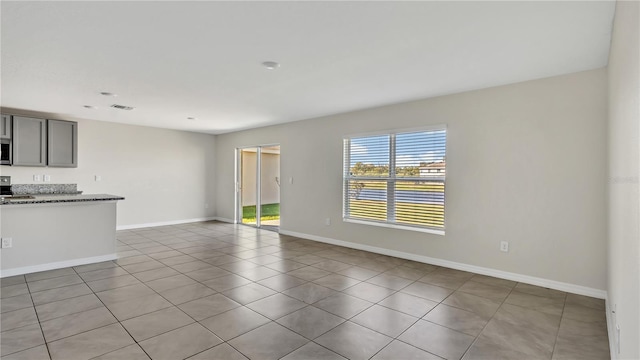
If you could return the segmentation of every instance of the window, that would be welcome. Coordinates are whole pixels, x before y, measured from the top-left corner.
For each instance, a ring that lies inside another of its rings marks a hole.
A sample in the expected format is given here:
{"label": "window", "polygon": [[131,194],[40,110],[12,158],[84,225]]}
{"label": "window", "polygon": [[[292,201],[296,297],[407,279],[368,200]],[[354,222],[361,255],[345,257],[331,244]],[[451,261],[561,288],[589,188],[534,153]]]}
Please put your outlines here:
{"label": "window", "polygon": [[343,217],[345,221],[409,229],[444,234],[446,154],[446,129],[441,127],[436,129],[407,132],[398,132],[389,134],[348,138],[344,140],[344,188]]}

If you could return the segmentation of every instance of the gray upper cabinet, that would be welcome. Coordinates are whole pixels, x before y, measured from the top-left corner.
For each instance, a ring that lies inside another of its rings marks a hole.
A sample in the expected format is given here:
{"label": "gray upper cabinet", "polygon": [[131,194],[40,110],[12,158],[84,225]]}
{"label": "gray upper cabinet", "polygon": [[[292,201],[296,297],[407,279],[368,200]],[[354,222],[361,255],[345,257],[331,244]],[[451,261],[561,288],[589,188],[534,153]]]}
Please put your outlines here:
{"label": "gray upper cabinet", "polygon": [[32,118],[19,116],[13,116],[13,135],[12,139],[13,157],[13,165],[18,166],[46,166],[46,121],[43,119]]}
{"label": "gray upper cabinet", "polygon": [[77,167],[77,146],[78,142],[77,131],[77,123],[75,122],[58,120],[47,120],[48,134],[47,144],[48,152],[47,151],[48,157],[47,162],[49,167]]}
{"label": "gray upper cabinet", "polygon": [[11,137],[11,115],[6,115],[2,114],[1,116],[0,131],[0,139],[10,139]]}

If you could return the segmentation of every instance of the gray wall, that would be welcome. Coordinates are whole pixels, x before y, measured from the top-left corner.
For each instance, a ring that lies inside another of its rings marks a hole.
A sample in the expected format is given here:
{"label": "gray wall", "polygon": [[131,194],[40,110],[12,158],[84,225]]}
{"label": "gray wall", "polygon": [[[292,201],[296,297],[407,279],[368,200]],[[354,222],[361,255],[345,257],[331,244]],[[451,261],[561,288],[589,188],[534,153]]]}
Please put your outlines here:
{"label": "gray wall", "polygon": [[[289,231],[351,242],[563,282],[602,290],[606,288],[606,253],[607,197],[606,192],[607,144],[607,90],[606,69],[580,73],[359,111],[281,125],[221,135],[216,138],[217,214],[220,218],[233,219],[234,199],[234,148],[256,144],[281,143],[281,229]],[[448,124],[448,138],[446,198],[446,235],[442,236],[342,222],[342,140],[345,135],[388,129],[410,128],[435,124]],[[499,249],[500,240],[510,241],[510,253],[501,253]],[[333,219],[330,226],[324,225],[327,217]]]}
{"label": "gray wall", "polygon": [[[640,167],[640,42],[639,3],[618,1],[615,15],[613,37],[609,63],[609,194],[609,264],[608,301],[611,327],[620,326],[620,353],[616,355],[621,359],[640,359],[640,189],[639,185]],[[616,350],[616,340],[612,338],[612,347]],[[614,315],[611,311],[615,305],[618,309]]]}
{"label": "gray wall", "polygon": [[60,267],[58,263],[62,262],[66,266],[75,265],[82,262],[106,260],[115,258],[116,252],[116,201],[87,202],[54,204],[6,205],[0,207],[1,234],[3,238],[8,237],[13,238],[13,247],[0,250],[0,266],[3,272],[2,276],[8,276]]}
{"label": "gray wall", "polygon": [[[13,183],[33,183],[33,174],[51,174],[51,183],[78,183],[78,189],[88,193],[106,193],[124,196],[126,200],[118,202],[117,225],[122,226],[156,223],[211,217],[215,216],[215,177],[214,166],[215,136],[188,132],[78,119],[67,119],[78,121],[78,158],[79,164],[77,168],[30,167],[0,166],[1,175],[11,175]],[[62,116],[5,109],[1,113],[21,113],[43,118],[66,119]],[[101,175],[102,181],[96,183],[94,175]]]}

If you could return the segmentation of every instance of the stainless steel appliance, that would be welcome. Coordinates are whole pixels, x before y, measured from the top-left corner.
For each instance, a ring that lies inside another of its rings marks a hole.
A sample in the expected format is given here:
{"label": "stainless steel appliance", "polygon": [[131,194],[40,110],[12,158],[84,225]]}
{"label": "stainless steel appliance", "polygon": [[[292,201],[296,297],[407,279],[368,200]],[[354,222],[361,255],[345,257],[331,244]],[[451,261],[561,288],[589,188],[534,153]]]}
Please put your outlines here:
{"label": "stainless steel appliance", "polygon": [[11,151],[11,140],[9,139],[0,139],[0,165],[11,165],[12,156]]}
{"label": "stainless steel appliance", "polygon": [[9,176],[0,176],[0,195],[13,195],[11,188],[11,177]]}

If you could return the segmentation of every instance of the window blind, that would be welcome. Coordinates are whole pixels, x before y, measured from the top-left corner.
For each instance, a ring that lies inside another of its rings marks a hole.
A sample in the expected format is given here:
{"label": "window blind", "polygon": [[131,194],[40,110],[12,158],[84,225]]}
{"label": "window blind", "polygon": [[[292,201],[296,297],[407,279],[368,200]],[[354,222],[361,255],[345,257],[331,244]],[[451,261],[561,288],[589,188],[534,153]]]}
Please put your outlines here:
{"label": "window blind", "polygon": [[345,220],[354,220],[382,224],[440,230],[444,230],[446,158],[446,129],[441,128],[433,130],[392,133],[381,135],[344,138],[344,187],[343,216]]}

